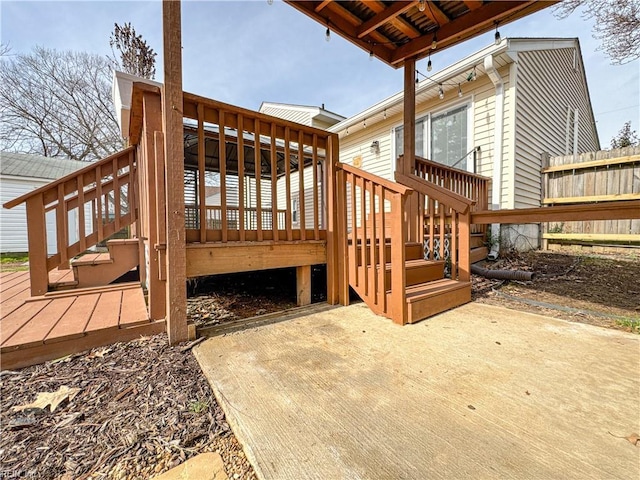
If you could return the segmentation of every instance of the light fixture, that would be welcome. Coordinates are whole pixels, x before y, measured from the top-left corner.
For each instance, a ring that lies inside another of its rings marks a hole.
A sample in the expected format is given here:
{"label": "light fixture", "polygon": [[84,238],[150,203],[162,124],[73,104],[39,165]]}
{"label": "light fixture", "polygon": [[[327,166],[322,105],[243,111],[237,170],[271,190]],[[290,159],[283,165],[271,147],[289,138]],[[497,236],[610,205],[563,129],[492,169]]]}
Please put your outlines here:
{"label": "light fixture", "polygon": [[458,96],[459,98],[462,97],[463,94],[461,88],[460,84],[458,84]]}
{"label": "light fixture", "polygon": [[476,79],[476,70],[475,65],[473,69],[470,73],[469,73],[466,80],[469,81],[475,81]]}
{"label": "light fixture", "polygon": [[418,6],[419,11],[424,12],[426,7],[426,0],[420,0]]}
{"label": "light fixture", "polygon": [[437,48],[437,32],[435,32],[433,38],[431,45],[431,49],[434,50]]}
{"label": "light fixture", "polygon": [[273,4],[273,0],[267,0],[268,5],[272,5]]}
{"label": "light fixture", "polygon": [[429,57],[427,65],[427,71],[432,71],[432,62],[430,58],[430,54]]}
{"label": "light fixture", "polygon": [[383,119],[386,120],[387,118],[386,108],[383,113]]}
{"label": "light fixture", "polygon": [[378,154],[380,150],[379,145],[379,141],[375,140],[376,141],[373,141],[370,147],[370,149],[371,153]]}
{"label": "light fixture", "polygon": [[439,97],[441,100],[444,99],[444,91],[441,83],[439,86]]}
{"label": "light fixture", "polygon": [[349,131],[347,127],[346,129],[345,136],[348,136],[349,135]]}
{"label": "light fixture", "polygon": [[500,33],[498,29],[498,23],[496,23],[495,39],[495,43],[497,46],[500,42],[501,38]]}
{"label": "light fixture", "polygon": [[369,60],[372,61],[373,61],[374,57],[374,52],[371,50],[369,53]]}
{"label": "light fixture", "polygon": [[330,29],[328,25],[326,31],[325,35],[325,39],[328,43],[330,41],[331,35]]}
{"label": "light fixture", "polygon": [[364,119],[363,122],[363,129],[366,129],[367,128],[366,119]]}

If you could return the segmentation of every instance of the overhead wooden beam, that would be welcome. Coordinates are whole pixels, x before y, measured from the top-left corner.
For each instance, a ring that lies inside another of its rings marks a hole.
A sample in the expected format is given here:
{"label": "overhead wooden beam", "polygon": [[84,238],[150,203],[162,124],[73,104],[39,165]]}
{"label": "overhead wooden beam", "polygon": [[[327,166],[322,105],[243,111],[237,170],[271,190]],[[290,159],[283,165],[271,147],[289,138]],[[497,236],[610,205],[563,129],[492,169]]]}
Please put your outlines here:
{"label": "overhead wooden beam", "polygon": [[[331,17],[330,26],[331,31],[336,33],[351,42],[355,44],[366,51],[373,52],[376,56],[385,62],[390,64],[393,50],[396,48],[394,44],[388,44],[386,37],[379,35],[375,38],[381,39],[375,45],[362,39],[357,39],[356,29],[362,22],[348,12],[348,20],[339,15],[347,10],[339,6],[337,10],[333,10],[336,15]],[[283,0],[288,4],[323,25],[327,25],[327,19],[319,13],[315,12],[313,8],[310,8],[311,2],[302,2],[291,0]],[[335,9],[336,2],[331,2],[325,10]],[[372,36],[378,32],[372,32]]]}
{"label": "overhead wooden beam", "polygon": [[[352,28],[344,31],[350,38],[346,38],[349,40],[354,40],[358,39],[357,34],[357,28],[363,24],[362,20],[355,15],[340,4],[340,2],[333,2],[329,4],[327,9],[334,12],[342,19],[352,26]],[[378,32],[374,31],[370,33],[370,38],[376,42],[388,44],[390,48],[395,48],[394,43],[389,43],[391,39]],[[336,17],[332,15],[330,24],[336,24]],[[370,42],[364,42],[369,46]]]}
{"label": "overhead wooden beam", "polygon": [[[507,0],[488,3],[483,6],[444,25],[437,31],[438,41],[438,51],[458,43],[462,40],[493,29],[496,22],[503,23],[510,22],[529,14],[547,7],[558,1],[534,0]],[[401,66],[405,59],[416,56],[420,58],[430,51],[433,39],[432,35],[424,35],[401,46],[393,52],[391,64],[397,67]]]}
{"label": "overhead wooden beam", "polygon": [[[416,28],[403,19],[399,17],[395,17],[390,20],[391,25],[406,35],[410,38],[416,38],[420,36],[420,34]],[[377,14],[385,10],[386,6],[382,1],[378,0],[365,0],[363,3],[369,8]]]}
{"label": "overhead wooden beam", "polygon": [[167,309],[166,326],[170,344],[175,344],[188,339],[186,308],[186,245],[184,191],[183,102],[182,75],[181,18],[181,0],[163,0],[162,6],[163,18],[164,85],[163,104],[163,127],[164,133],[167,224]]}
{"label": "overhead wooden beam", "polygon": [[483,5],[483,1],[481,0],[463,0],[464,4],[466,5],[469,10],[474,10],[481,7]]}
{"label": "overhead wooden beam", "polygon": [[425,0],[426,7],[423,13],[429,18],[440,26],[441,26],[447,23],[451,20],[435,3],[429,0]]}
{"label": "overhead wooden beam", "polygon": [[360,25],[357,30],[357,37],[361,38],[383,25],[390,22],[390,21],[411,8],[418,2],[416,1],[398,1],[393,3],[391,7],[385,9],[379,12],[373,17]]}
{"label": "overhead wooden beam", "polygon": [[314,8],[315,12],[319,12],[327,6],[332,0],[323,0]]}

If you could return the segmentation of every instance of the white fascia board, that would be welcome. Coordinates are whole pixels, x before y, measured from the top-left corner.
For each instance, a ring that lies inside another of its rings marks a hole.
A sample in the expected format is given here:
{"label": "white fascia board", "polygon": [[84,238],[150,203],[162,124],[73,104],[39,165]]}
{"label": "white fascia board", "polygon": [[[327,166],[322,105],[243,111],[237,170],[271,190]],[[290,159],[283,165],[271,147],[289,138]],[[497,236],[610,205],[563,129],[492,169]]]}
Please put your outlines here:
{"label": "white fascia board", "polygon": [[[452,78],[475,66],[482,65],[484,57],[488,55],[496,55],[507,51],[508,44],[507,39],[503,39],[498,45],[492,44],[469,56],[430,76],[430,80],[426,80],[420,81],[416,88],[416,96],[425,91],[433,87],[434,84],[441,83],[445,83]],[[385,110],[402,103],[405,92],[401,91],[361,112],[329,128],[328,132],[337,133],[351,126],[361,123],[366,119],[381,113]]]}

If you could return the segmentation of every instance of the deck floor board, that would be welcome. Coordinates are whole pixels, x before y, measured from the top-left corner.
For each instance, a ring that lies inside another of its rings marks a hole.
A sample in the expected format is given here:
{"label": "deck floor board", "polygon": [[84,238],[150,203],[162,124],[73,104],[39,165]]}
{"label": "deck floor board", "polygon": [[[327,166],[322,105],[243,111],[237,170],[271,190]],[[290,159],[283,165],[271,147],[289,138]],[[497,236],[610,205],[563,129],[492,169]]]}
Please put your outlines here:
{"label": "deck floor board", "polygon": [[[139,284],[108,285],[103,288],[68,290],[53,295],[30,297],[30,281],[28,272],[0,272],[0,359],[2,369],[20,368],[91,348],[107,345],[120,341],[128,341],[142,335],[153,335],[166,330],[164,321],[150,322],[142,289]],[[72,270],[54,271],[50,272],[50,280],[66,279]]]}

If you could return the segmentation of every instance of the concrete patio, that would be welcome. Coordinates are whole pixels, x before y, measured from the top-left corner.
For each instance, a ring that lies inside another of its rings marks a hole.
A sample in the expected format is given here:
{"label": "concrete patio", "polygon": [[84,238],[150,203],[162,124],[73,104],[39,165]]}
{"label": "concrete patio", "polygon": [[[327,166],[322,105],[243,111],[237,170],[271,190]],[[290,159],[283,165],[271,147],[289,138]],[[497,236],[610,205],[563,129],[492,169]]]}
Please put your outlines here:
{"label": "concrete patio", "polygon": [[486,305],[471,303],[414,325],[400,327],[372,314],[364,304],[341,307],[209,339],[195,349],[195,354],[260,479],[298,479],[553,478],[640,478],[640,449],[622,437],[640,433],[640,336]]}

